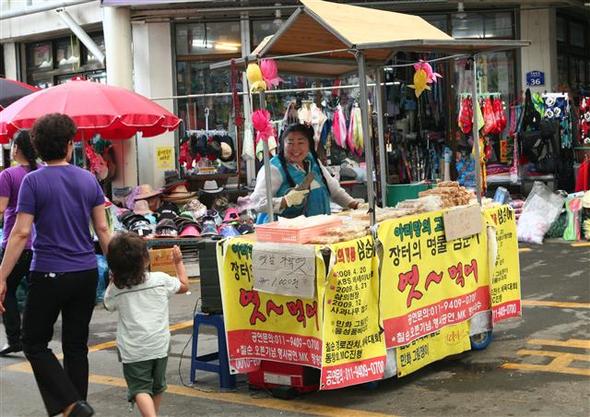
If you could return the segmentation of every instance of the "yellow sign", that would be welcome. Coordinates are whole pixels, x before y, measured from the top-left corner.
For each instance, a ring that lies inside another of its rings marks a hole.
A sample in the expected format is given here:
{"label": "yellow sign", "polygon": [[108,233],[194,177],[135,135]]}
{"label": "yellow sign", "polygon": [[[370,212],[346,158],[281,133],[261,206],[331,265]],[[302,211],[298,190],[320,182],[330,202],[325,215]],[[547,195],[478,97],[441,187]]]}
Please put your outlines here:
{"label": "yellow sign", "polygon": [[318,273],[318,277],[326,276],[324,312],[324,322],[322,335],[323,345],[323,356],[320,389],[334,389],[381,379],[384,375],[386,354],[384,340],[379,324],[378,305],[379,278],[377,272],[377,258],[374,253],[373,237],[364,237],[330,246],[331,252],[336,261],[332,269],[326,274]]}
{"label": "yellow sign", "polygon": [[323,281],[318,281],[318,299],[305,299],[293,296],[285,296],[257,291],[253,289],[252,261],[252,241],[241,238],[236,238],[218,243],[218,260],[227,343],[231,370],[236,373],[248,373],[258,368],[259,360],[264,359],[320,368],[322,363],[321,321],[321,305],[317,300],[323,300]]}
{"label": "yellow sign", "polygon": [[397,373],[398,377],[405,376],[431,363],[448,356],[470,350],[469,323],[466,321],[460,323],[442,328],[434,333],[422,337],[411,342],[410,344],[396,348]]}
{"label": "yellow sign", "polygon": [[156,155],[157,167],[162,170],[171,169],[175,169],[174,158],[174,148],[170,146],[160,146],[156,148]]}
{"label": "yellow sign", "polygon": [[487,242],[486,235],[482,233],[446,242],[443,221],[443,212],[439,211],[382,222],[378,230],[378,236],[383,245],[383,255],[381,273],[381,300],[389,300],[381,303],[381,314],[385,331],[386,344],[387,348],[402,346],[445,327],[468,320],[475,314],[489,309],[489,280],[487,258]]}
{"label": "yellow sign", "polygon": [[519,265],[518,246],[515,217],[512,209],[507,206],[503,206],[496,208],[485,210],[486,224],[492,227],[495,232],[497,247],[496,264],[490,267],[491,282],[490,286],[493,323],[510,318],[521,316],[520,270]]}

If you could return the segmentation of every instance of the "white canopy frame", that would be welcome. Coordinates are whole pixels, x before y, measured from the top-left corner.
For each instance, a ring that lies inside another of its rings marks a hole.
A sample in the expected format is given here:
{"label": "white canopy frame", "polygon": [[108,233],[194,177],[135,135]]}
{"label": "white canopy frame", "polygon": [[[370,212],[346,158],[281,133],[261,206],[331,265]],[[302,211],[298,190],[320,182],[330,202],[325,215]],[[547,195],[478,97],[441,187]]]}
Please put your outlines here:
{"label": "white canopy frame", "polygon": [[[339,76],[356,71],[359,77],[361,118],[364,141],[368,199],[371,227],[376,223],[376,202],[373,178],[374,166],[373,144],[369,132],[368,95],[366,77],[368,68],[372,68],[375,73],[376,84],[380,85],[383,69],[388,61],[397,53],[402,51],[468,55],[472,61],[473,84],[472,89],[473,97],[477,97],[477,83],[476,58],[479,53],[517,49],[530,45],[530,41],[514,40],[456,40],[416,16],[329,2],[321,0],[301,0],[303,6],[296,10],[274,36],[265,38],[249,57],[213,64],[211,69],[227,67],[233,63],[244,65],[264,59],[276,59],[280,71],[306,74]],[[380,152],[381,171],[380,175],[382,196],[385,200],[384,141],[382,103],[382,95],[380,91],[376,95],[376,107],[378,122],[378,141]],[[475,116],[473,130],[476,164],[477,199],[481,203],[482,196],[479,139],[479,124]],[[267,173],[266,180],[269,219],[273,219],[270,185],[270,179]],[[265,166],[269,164],[268,154],[265,149],[264,158]],[[421,39],[424,33],[429,35],[430,39]],[[260,106],[264,106],[264,98],[262,94]],[[473,106],[478,105],[477,100],[473,100]],[[305,37],[313,33],[313,38]],[[290,38],[294,40],[291,45]]]}

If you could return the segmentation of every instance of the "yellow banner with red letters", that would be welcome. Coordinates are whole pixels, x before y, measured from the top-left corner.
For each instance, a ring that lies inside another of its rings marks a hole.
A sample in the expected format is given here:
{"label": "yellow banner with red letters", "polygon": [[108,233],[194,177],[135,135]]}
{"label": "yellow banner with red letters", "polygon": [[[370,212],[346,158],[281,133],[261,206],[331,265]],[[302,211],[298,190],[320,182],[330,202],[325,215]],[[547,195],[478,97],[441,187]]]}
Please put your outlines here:
{"label": "yellow banner with red letters", "polygon": [[323,280],[317,280],[317,299],[305,299],[294,296],[286,296],[253,290],[254,280],[252,273],[252,241],[242,238],[221,241],[217,247],[217,256],[230,367],[231,373],[247,373],[258,369],[260,359],[291,363],[319,368],[322,364],[321,317],[321,304],[317,301],[323,299]]}
{"label": "yellow banner with red letters", "polygon": [[386,350],[379,322],[379,311],[378,296],[379,292],[378,261],[375,254],[373,237],[369,236],[341,243],[334,244],[329,247],[335,262],[327,274],[320,270],[317,278],[326,276],[322,339],[323,349],[320,389],[333,389],[382,379],[385,371]]}
{"label": "yellow banner with red letters", "polygon": [[512,209],[506,205],[490,209],[484,211],[486,225],[490,227],[496,243],[495,258],[490,260],[490,278],[491,303],[493,323],[507,319],[521,316],[521,299],[520,276],[518,245],[516,223]]}
{"label": "yellow banner with red letters", "polygon": [[433,361],[469,348],[469,319],[478,313],[493,309],[494,322],[520,314],[520,279],[514,217],[510,209],[504,206],[484,211],[485,224],[495,230],[498,248],[494,266],[489,268],[487,229],[476,235],[447,242],[445,237],[442,211],[385,221],[379,224],[377,235],[381,245],[378,251],[372,237],[366,237],[323,247],[315,246],[316,274],[314,299],[274,294],[255,290],[252,272],[252,240],[239,237],[223,241],[218,246],[218,263],[230,366],[232,373],[249,373],[259,368],[260,359],[309,366],[321,369],[320,389],[334,389],[379,379],[384,376],[386,348],[396,348],[398,376],[406,375]]}
{"label": "yellow banner with red letters", "polygon": [[383,245],[383,257],[380,277],[381,281],[381,313],[385,335],[385,340],[387,348],[403,346],[421,337],[435,332],[442,328],[469,320],[474,314],[490,309],[489,276],[486,233],[481,233],[447,242],[445,237],[442,210],[383,222],[379,225],[378,236]]}

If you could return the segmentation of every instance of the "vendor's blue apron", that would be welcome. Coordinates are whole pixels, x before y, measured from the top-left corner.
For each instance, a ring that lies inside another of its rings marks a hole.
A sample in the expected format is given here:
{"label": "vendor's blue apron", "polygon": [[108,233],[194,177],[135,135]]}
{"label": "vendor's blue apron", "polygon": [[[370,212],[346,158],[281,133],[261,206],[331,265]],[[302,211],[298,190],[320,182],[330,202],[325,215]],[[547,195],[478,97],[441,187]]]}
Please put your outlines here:
{"label": "vendor's blue apron", "polygon": [[[284,211],[275,214],[288,218],[294,218],[301,215],[310,216],[325,214],[331,214],[330,205],[330,196],[322,176],[321,168],[309,154],[306,159],[312,173],[314,174],[315,180],[312,184],[311,189],[304,203],[298,206],[287,207]],[[283,181],[275,197],[284,197],[292,188],[289,184],[282,165],[278,157],[276,156],[269,161],[282,173]],[[297,168],[292,164],[287,164],[287,168],[292,178],[296,185],[302,184],[307,173]],[[268,215],[265,211],[258,214],[256,224],[268,223]]]}

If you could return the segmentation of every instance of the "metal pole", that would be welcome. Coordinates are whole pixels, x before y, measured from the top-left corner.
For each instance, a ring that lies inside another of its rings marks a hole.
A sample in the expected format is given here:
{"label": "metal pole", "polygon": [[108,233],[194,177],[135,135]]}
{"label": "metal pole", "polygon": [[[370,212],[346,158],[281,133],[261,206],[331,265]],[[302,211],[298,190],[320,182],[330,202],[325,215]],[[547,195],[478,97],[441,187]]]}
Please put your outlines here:
{"label": "metal pole", "polygon": [[379,160],[379,164],[381,199],[381,207],[386,207],[387,173],[386,153],[384,137],[383,93],[382,81],[383,75],[383,70],[379,66],[375,71],[375,107],[377,118],[378,138]]}
{"label": "metal pole", "polygon": [[[267,212],[269,219],[268,221],[270,222],[274,221],[272,194],[271,173],[270,168],[269,147],[267,141],[263,141],[263,150],[265,178],[267,203]],[[260,109],[265,109],[266,105],[265,98],[265,92],[260,92],[259,97]]]}
{"label": "metal pole", "polygon": [[365,155],[367,192],[369,208],[370,221],[371,227],[376,223],[375,203],[375,197],[373,177],[373,168],[374,166],[372,141],[369,132],[369,125],[370,121],[368,111],[368,97],[366,71],[366,64],[364,54],[358,50],[356,56],[358,67],[360,94],[360,104],[361,113]]}
{"label": "metal pole", "polygon": [[476,160],[475,163],[476,185],[476,193],[478,202],[481,206],[482,192],[480,159],[479,132],[479,126],[477,106],[479,106],[478,99],[477,72],[475,55],[472,56],[472,72],[473,76],[472,93],[473,117],[473,136],[475,151],[475,156]]}

